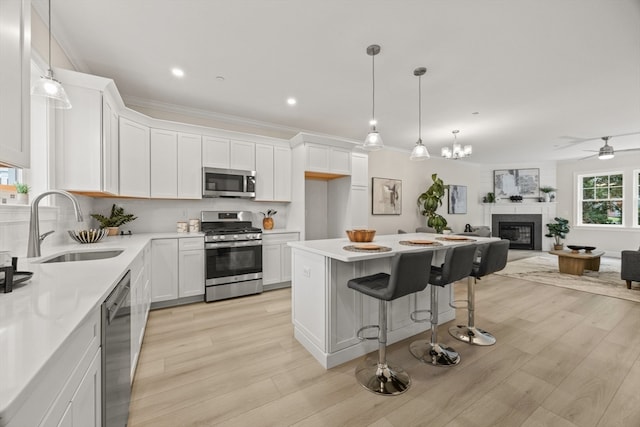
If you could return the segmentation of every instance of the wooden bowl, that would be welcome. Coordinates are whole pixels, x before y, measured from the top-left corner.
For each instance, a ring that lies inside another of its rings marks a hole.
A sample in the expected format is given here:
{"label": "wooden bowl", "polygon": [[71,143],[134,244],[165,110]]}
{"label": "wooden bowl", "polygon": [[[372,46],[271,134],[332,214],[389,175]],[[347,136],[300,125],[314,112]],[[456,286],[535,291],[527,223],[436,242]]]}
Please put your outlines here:
{"label": "wooden bowl", "polygon": [[373,241],[376,231],[377,230],[356,229],[358,230],[346,230],[346,234],[347,234],[350,241],[355,242],[369,242]]}

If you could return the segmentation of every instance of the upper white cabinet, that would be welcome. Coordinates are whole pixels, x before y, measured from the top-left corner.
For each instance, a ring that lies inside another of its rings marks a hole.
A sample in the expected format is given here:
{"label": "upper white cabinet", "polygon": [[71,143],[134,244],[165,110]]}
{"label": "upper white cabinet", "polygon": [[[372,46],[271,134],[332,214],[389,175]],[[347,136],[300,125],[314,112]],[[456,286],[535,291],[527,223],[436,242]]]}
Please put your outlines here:
{"label": "upper white cabinet", "polygon": [[168,130],[150,129],[150,148],[151,156],[150,160],[151,182],[151,198],[183,199],[196,199],[201,198],[201,135],[180,133]]}
{"label": "upper white cabinet", "polygon": [[361,153],[351,153],[352,162],[351,185],[354,186],[368,186],[369,182],[368,175],[368,155]]}
{"label": "upper white cabinet", "polygon": [[230,149],[230,140],[207,136],[203,136],[202,145],[202,167],[208,167],[229,169]]}
{"label": "upper white cabinet", "polygon": [[341,148],[308,143],[305,145],[306,151],[306,171],[311,172],[315,172],[344,175],[351,175],[351,152]]}
{"label": "upper white cabinet", "polygon": [[152,198],[177,198],[177,189],[178,185],[177,180],[178,171],[177,156],[178,149],[177,142],[177,132],[155,129],[150,129],[150,136],[150,194]]}
{"label": "upper white cabinet", "polygon": [[255,144],[256,195],[255,201],[291,201],[291,181],[292,177],[291,166],[291,150],[287,147],[282,147],[263,144]]}
{"label": "upper white cabinet", "polygon": [[60,111],[56,114],[56,183],[56,187],[78,192],[95,193],[103,193],[114,195],[119,194],[118,157],[119,150],[118,141],[118,116],[112,96],[98,88],[85,86],[71,78],[65,78],[65,90],[74,108]]}
{"label": "upper white cabinet", "polygon": [[202,166],[226,169],[247,170],[252,171],[256,169],[255,152],[255,143],[242,141],[232,140],[208,136],[204,136],[202,142]]}
{"label": "upper white cabinet", "polygon": [[0,62],[2,69],[0,84],[0,162],[18,167],[28,168],[30,164],[30,50],[31,43],[30,18],[30,0],[0,0]]}
{"label": "upper white cabinet", "polygon": [[131,197],[143,197],[148,198],[150,194],[150,132],[148,127],[120,116],[120,195]]}
{"label": "upper white cabinet", "polygon": [[251,171],[255,170],[256,165],[255,160],[255,144],[251,142],[238,141],[230,140],[230,169],[244,170]]}

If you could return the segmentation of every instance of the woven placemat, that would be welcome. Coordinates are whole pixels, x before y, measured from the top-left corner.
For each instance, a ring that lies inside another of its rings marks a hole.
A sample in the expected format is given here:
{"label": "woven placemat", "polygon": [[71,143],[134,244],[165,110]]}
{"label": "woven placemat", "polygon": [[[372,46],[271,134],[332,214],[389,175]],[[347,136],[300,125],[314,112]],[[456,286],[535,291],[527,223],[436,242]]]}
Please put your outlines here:
{"label": "woven placemat", "polygon": [[443,246],[442,243],[437,242],[425,243],[416,243],[409,241],[399,241],[399,244],[407,246],[430,247],[428,246]]}
{"label": "woven placemat", "polygon": [[478,240],[474,239],[468,238],[461,239],[455,238],[453,239],[445,237],[436,237],[436,240],[454,242],[475,242]]}
{"label": "woven placemat", "polygon": [[363,252],[370,253],[383,252],[387,252],[391,251],[391,248],[383,246],[373,249],[367,249],[359,248],[353,245],[349,245],[343,247],[344,250],[354,252]]}

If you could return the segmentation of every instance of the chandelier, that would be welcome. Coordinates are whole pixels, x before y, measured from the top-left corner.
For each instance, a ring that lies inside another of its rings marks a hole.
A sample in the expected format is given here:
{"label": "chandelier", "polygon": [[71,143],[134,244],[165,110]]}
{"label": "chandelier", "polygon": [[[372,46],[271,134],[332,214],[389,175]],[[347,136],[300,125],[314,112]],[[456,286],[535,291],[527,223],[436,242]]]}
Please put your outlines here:
{"label": "chandelier", "polygon": [[471,156],[472,152],[472,146],[470,145],[461,146],[457,141],[457,135],[459,132],[459,130],[453,130],[454,142],[452,148],[446,147],[441,148],[441,154],[444,158],[456,160],[462,158]]}

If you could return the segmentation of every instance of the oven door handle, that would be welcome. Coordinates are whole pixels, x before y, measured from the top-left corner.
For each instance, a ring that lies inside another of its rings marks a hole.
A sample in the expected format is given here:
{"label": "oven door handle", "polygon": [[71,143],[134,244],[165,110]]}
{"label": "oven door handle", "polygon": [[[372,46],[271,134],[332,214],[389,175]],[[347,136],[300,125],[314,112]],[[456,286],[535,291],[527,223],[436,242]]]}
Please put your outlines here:
{"label": "oven door handle", "polygon": [[262,240],[253,240],[249,241],[235,241],[231,242],[209,243],[205,243],[205,249],[227,248],[234,247],[241,247],[258,246],[262,246]]}

